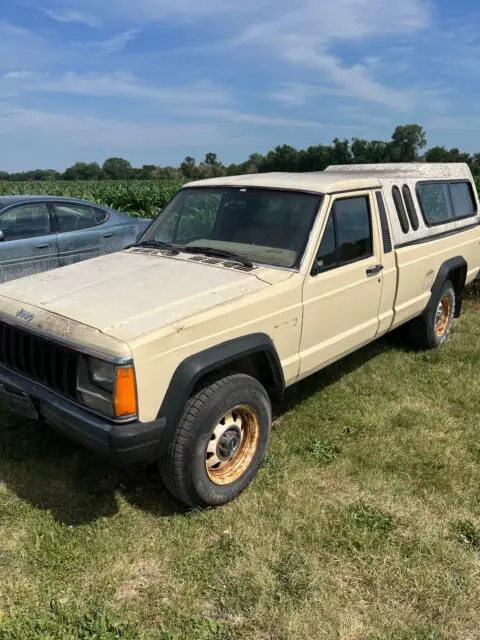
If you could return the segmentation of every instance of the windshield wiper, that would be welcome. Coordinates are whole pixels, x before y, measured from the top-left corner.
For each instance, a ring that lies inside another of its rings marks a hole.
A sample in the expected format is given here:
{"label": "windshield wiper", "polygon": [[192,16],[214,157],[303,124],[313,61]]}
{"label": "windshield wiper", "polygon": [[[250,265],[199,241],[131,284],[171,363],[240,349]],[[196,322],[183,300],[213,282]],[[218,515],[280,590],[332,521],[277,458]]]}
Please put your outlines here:
{"label": "windshield wiper", "polygon": [[163,242],[154,240],[147,240],[149,241],[144,241],[136,243],[131,247],[147,247],[158,248],[168,250],[172,252],[173,254],[177,255],[180,253],[179,249],[175,246],[168,243]]}
{"label": "windshield wiper", "polygon": [[223,258],[237,262],[247,267],[252,268],[254,267],[254,264],[249,260],[236,253],[205,246],[187,246],[180,249],[183,251],[189,253],[199,254],[203,254],[207,256]]}

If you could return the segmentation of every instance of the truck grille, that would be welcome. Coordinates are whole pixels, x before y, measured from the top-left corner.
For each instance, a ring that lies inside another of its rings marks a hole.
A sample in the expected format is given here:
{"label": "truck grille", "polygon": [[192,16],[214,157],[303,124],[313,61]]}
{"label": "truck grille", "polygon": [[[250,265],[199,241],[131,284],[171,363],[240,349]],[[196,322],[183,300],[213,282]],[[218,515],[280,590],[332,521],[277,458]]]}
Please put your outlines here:
{"label": "truck grille", "polygon": [[1,364],[62,394],[74,399],[76,398],[76,384],[79,354],[74,351],[31,333],[17,328],[0,321],[0,364]]}

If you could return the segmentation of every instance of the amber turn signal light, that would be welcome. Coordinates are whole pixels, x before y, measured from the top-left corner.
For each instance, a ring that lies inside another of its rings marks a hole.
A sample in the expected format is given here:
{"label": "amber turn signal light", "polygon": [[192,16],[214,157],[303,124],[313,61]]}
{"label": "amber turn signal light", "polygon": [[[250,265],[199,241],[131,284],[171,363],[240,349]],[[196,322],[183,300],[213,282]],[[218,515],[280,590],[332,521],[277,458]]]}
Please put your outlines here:
{"label": "amber turn signal light", "polygon": [[132,366],[127,367],[121,367],[116,370],[115,397],[114,400],[115,416],[119,418],[127,416],[132,416],[137,414],[137,399],[135,377],[134,371]]}

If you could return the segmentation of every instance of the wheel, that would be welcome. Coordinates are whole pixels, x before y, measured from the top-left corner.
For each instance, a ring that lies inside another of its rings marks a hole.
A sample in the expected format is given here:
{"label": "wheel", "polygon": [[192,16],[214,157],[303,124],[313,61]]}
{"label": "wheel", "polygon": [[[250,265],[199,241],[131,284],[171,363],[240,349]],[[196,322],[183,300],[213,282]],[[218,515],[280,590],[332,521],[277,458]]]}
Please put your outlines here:
{"label": "wheel", "polygon": [[257,474],[269,444],[272,416],[270,400],[265,389],[256,379],[243,374],[229,373],[208,380],[189,399],[185,411],[167,451],[159,463],[160,474],[166,487],[179,501],[193,507],[219,506],[231,501],[247,488]]}
{"label": "wheel", "polygon": [[430,349],[439,348],[449,337],[456,309],[456,295],[454,287],[450,281],[446,281],[443,286],[435,302],[425,314],[411,323],[410,331],[410,335],[415,345],[421,348]]}

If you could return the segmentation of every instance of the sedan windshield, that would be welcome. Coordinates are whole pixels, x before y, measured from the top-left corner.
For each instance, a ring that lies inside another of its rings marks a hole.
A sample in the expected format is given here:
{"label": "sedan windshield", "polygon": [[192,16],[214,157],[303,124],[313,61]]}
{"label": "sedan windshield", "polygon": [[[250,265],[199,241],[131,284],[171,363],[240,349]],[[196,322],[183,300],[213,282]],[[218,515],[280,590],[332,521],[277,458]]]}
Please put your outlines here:
{"label": "sedan windshield", "polygon": [[142,242],[149,241],[167,244],[178,249],[199,253],[204,250],[207,255],[221,254],[237,256],[239,260],[289,268],[298,267],[305,250],[313,223],[321,203],[321,196],[296,192],[266,189],[226,188],[190,188],[182,189],[151,225],[141,239]]}

